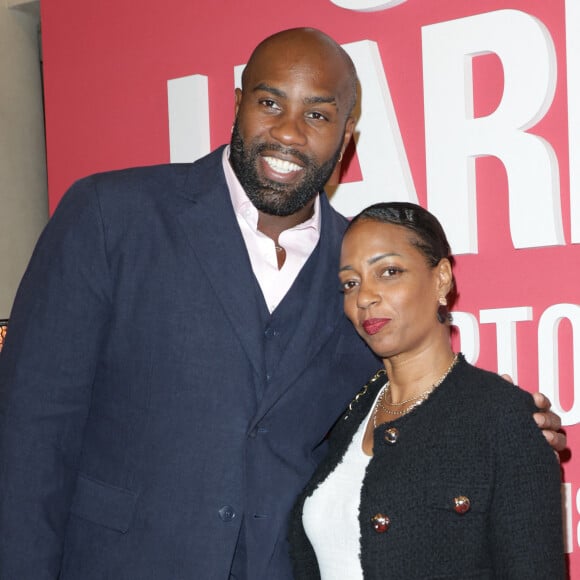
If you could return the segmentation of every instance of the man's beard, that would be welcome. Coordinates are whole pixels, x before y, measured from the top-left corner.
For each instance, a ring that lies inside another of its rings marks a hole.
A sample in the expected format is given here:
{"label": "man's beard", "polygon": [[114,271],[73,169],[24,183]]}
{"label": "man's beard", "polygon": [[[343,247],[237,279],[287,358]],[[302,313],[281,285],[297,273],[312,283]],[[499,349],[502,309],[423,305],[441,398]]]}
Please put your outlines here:
{"label": "man's beard", "polygon": [[[230,147],[230,161],[236,175],[245,192],[252,203],[258,210],[269,215],[284,216],[292,215],[303,208],[321,191],[331,175],[340,157],[341,145],[331,159],[319,165],[313,158],[291,148],[286,148],[276,143],[253,143],[247,149],[240,134],[236,120],[233,130]],[[276,152],[291,155],[300,161],[303,167],[302,172],[302,178],[297,184],[286,184],[259,178],[257,171],[258,158],[263,151]]]}

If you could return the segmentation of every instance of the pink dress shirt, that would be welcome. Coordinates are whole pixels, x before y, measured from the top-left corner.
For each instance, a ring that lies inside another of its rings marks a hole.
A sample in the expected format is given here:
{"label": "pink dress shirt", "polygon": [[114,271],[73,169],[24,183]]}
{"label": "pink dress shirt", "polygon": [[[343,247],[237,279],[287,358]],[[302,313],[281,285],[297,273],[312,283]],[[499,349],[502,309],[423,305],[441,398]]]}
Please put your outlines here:
{"label": "pink dress shirt", "polygon": [[285,296],[304,265],[316,246],[320,237],[320,199],[316,197],[313,215],[306,221],[281,233],[278,242],[286,251],[286,258],[282,268],[278,269],[277,255],[274,242],[268,237],[257,229],[258,221],[258,211],[250,201],[229,164],[229,145],[224,151],[222,159],[223,167],[234,210],[250,259],[253,270],[261,289],[268,308],[271,314]]}

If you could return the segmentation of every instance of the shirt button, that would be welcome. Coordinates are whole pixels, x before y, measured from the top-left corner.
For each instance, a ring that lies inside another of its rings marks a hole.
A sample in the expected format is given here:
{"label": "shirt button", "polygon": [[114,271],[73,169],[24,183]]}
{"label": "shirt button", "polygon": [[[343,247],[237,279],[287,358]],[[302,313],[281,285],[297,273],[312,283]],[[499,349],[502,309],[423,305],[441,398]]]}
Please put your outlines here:
{"label": "shirt button", "polygon": [[225,522],[229,522],[233,520],[235,518],[236,514],[233,507],[227,505],[222,507],[218,510],[218,511],[220,518]]}
{"label": "shirt button", "polygon": [[399,430],[396,428],[392,427],[385,429],[384,435],[384,439],[387,443],[391,444],[395,444],[398,440],[399,434]]}

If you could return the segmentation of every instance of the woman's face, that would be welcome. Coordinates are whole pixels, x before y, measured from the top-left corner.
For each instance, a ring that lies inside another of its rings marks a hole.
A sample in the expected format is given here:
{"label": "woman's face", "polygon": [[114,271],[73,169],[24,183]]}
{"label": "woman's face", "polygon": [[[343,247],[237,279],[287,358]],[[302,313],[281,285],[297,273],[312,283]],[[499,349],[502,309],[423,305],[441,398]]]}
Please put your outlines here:
{"label": "woman's face", "polygon": [[411,241],[416,238],[413,232],[401,226],[363,219],[350,228],[343,241],[339,274],[341,286],[344,293],[344,311],[359,334],[378,356],[385,359],[398,354],[419,352],[441,338],[442,325],[438,321],[436,315],[439,297],[446,296],[451,286],[451,267],[448,260],[444,258],[435,268],[429,265],[425,256]]}

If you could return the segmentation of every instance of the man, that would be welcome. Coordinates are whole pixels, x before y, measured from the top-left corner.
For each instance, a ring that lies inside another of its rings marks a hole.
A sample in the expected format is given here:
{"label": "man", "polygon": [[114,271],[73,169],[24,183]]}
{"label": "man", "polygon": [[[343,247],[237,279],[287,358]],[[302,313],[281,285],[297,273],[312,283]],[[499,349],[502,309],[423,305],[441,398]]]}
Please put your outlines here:
{"label": "man", "polygon": [[[336,278],[339,246],[346,220],[331,209],[321,190],[349,142],[354,126],[352,110],[356,97],[356,75],[350,58],[331,38],[311,28],[281,32],[263,41],[252,54],[236,97],[236,118],[229,151],[222,148],[193,164],[134,169],[89,177],[71,187],[43,234],[16,298],[7,342],[0,359],[0,580],[188,580],[251,579],[284,580],[292,578],[285,539],[287,512],[324,451],[324,435],[353,395],[379,365],[344,319]],[[557,429],[557,418],[545,413],[541,419]]]}

